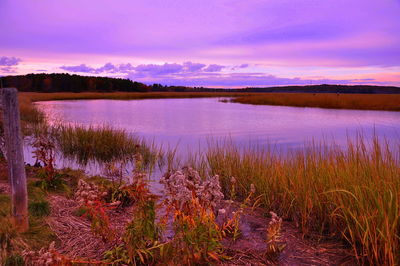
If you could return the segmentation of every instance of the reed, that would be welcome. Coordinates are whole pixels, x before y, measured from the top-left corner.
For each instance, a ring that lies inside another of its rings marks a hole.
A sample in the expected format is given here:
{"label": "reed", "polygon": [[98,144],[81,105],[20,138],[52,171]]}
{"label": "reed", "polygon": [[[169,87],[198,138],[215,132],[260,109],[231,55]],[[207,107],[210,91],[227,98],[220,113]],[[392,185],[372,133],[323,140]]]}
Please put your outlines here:
{"label": "reed", "polygon": [[37,101],[67,100],[84,100],[105,99],[122,100],[145,99],[152,99],[175,98],[193,98],[216,97],[231,97],[252,95],[255,93],[244,93],[222,92],[148,92],[144,93],[132,92],[123,92],[101,93],[96,92],[74,93],[47,93],[25,92],[21,92],[21,97],[28,101],[36,102]]}
{"label": "reed", "polygon": [[235,176],[238,184],[236,190],[237,196],[244,198],[249,193],[248,188],[254,183],[258,196],[262,197],[264,207],[298,224],[305,236],[316,231],[323,235],[341,239],[350,244],[359,262],[380,265],[397,265],[400,260],[400,146],[392,146],[375,138],[370,142],[360,136],[356,141],[349,141],[345,149],[340,149],[333,144],[322,143],[321,145],[313,144],[302,151],[282,155],[257,147],[240,149],[230,142],[214,142],[196,163],[202,169],[206,164],[210,175],[218,174],[225,195],[229,195],[230,178]]}
{"label": "reed", "polygon": [[232,101],[238,103],[260,105],[279,105],[284,106],[307,107],[332,108],[333,109],[349,109],[372,110],[400,111],[400,94],[343,94],[321,93],[263,93],[255,95],[238,97],[233,99]]}
{"label": "reed", "polygon": [[57,147],[57,150],[61,152],[65,158],[71,159],[85,166],[89,162],[107,163],[124,160],[133,161],[139,153],[144,164],[150,162],[156,154],[149,148],[144,140],[132,135],[130,135],[123,130],[111,128],[112,127],[106,125],[100,126],[89,126],[87,127],[79,125],[58,125],[55,130]]}
{"label": "reed", "polygon": [[38,101],[67,100],[84,100],[107,99],[119,100],[181,98],[225,97],[232,97],[232,102],[238,103],[260,105],[274,105],[303,107],[317,107],[322,108],[345,109],[374,110],[400,111],[400,94],[345,94],[323,93],[258,93],[236,92],[149,92],[145,93],[129,92],[123,92],[101,93],[94,92],[80,93],[46,93],[24,92],[20,94],[20,100],[27,111],[24,113],[33,120],[40,115],[37,111],[29,112],[30,103]]}

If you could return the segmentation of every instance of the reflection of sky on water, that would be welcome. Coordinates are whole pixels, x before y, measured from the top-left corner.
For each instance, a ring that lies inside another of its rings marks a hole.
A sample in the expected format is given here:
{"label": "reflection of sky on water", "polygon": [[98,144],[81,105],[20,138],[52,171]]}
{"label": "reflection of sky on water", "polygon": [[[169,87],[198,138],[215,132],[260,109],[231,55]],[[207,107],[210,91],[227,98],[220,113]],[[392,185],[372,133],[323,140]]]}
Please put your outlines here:
{"label": "reflection of sky on water", "polygon": [[346,143],[348,137],[353,137],[361,130],[364,136],[369,137],[375,133],[379,136],[384,136],[390,141],[396,141],[400,136],[400,112],[374,111],[342,110],[311,108],[299,108],[295,107],[251,105],[219,102],[217,98],[196,98],[194,99],[162,99],[140,100],[90,100],[68,101],[53,101],[36,103],[42,109],[52,121],[60,121],[69,123],[88,124],[96,125],[105,124],[124,129],[128,132],[137,134],[165,147],[169,146],[174,147],[179,143],[178,149],[180,154],[184,155],[187,150],[195,150],[206,145],[208,139],[230,138],[234,143],[241,145],[255,144],[264,145],[272,145],[281,150],[301,148],[305,142],[327,140],[334,139],[337,144],[342,145]]}

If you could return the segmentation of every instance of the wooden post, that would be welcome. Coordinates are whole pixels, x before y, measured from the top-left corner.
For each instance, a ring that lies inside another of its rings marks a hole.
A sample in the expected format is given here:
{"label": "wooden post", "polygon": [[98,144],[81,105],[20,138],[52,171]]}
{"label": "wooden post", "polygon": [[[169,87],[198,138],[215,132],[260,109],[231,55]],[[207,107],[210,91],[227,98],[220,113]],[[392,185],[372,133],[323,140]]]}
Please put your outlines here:
{"label": "wooden post", "polygon": [[2,104],[3,114],[4,132],[8,170],[9,180],[11,187],[12,199],[11,210],[14,221],[18,231],[22,232],[27,231],[29,226],[28,219],[27,188],[23,152],[23,145],[21,132],[19,108],[17,90],[14,88],[4,88],[2,91]]}

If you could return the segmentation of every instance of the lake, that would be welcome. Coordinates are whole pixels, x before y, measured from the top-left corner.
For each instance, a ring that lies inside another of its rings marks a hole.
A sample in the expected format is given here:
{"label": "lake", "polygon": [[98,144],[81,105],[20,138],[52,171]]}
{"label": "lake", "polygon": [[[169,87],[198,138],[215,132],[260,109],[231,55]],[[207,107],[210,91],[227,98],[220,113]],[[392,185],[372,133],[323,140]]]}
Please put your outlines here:
{"label": "lake", "polygon": [[348,137],[352,138],[361,132],[368,138],[375,134],[397,145],[400,134],[400,112],[326,109],[242,104],[221,102],[221,98],[191,98],[189,99],[157,99],[135,100],[95,100],[49,101],[36,103],[39,109],[43,111],[51,122],[75,123],[85,125],[99,125],[106,124],[151,140],[160,145],[174,147],[178,144],[178,153],[183,155],[189,150],[195,150],[205,147],[209,139],[224,139],[228,138],[238,145],[256,144],[261,146],[272,145],[277,149],[284,151],[302,148],[305,142],[326,140],[330,142],[334,140],[338,145],[344,145],[347,141]]}

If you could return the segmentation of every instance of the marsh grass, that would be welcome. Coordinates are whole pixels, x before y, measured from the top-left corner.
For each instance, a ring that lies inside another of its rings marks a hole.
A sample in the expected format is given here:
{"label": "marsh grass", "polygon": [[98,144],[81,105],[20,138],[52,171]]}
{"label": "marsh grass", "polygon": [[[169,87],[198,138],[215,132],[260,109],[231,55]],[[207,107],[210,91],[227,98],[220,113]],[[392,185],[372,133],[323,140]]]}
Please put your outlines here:
{"label": "marsh grass", "polygon": [[57,133],[58,147],[64,156],[75,160],[79,163],[85,165],[91,160],[103,162],[110,162],[119,159],[131,157],[138,152],[140,148],[140,144],[139,140],[129,137],[125,131],[112,129],[111,127],[106,126],[96,127],[92,126],[86,127],[78,125],[59,125],[57,128]]}
{"label": "marsh grass", "polygon": [[230,180],[232,176],[236,177],[237,183],[236,191],[238,199],[244,199],[249,192],[249,187],[254,184],[265,208],[278,213],[283,218],[294,221],[300,228],[305,236],[316,231],[325,236],[341,239],[350,244],[359,262],[381,265],[397,265],[400,261],[400,146],[390,145],[376,137],[371,141],[360,137],[354,141],[348,141],[347,147],[341,149],[333,144],[322,143],[321,145],[313,144],[304,150],[284,155],[279,155],[267,149],[255,148],[240,149],[228,141],[213,143],[203,157],[197,156],[197,165],[204,170],[206,164],[210,175],[218,174],[225,195],[229,195]]}
{"label": "marsh grass", "polygon": [[154,165],[157,157],[159,153],[155,146],[150,144],[148,145],[145,140],[129,134],[122,130],[112,128],[106,125],[100,126],[63,125],[59,124],[51,129],[56,146],[57,151],[65,158],[73,160],[82,165],[86,165],[90,162],[96,162],[102,164],[118,161],[133,161],[137,160],[139,156],[144,166]]}
{"label": "marsh grass", "polygon": [[[263,206],[277,213],[283,218],[294,221],[306,236],[316,231],[325,236],[342,239],[349,244],[360,262],[381,265],[395,265],[400,263],[400,147],[388,144],[375,138],[370,142],[361,137],[355,141],[349,141],[345,149],[340,149],[333,144],[324,143],[320,145],[314,144],[301,151],[288,154],[284,156],[275,153],[271,150],[254,147],[246,149],[240,149],[231,143],[212,143],[205,153],[191,157],[191,163],[202,173],[219,174],[224,195],[229,195],[230,181],[233,175],[237,181],[236,192],[238,200],[245,199],[251,184],[255,184],[257,196],[261,197]],[[150,149],[142,142],[129,136],[126,132],[106,127],[88,127],[64,125],[55,130],[61,152],[73,159],[84,164],[92,160],[103,162],[131,158],[141,150],[142,158],[154,158]],[[243,103],[336,108],[383,110],[400,111],[400,95],[316,94],[297,94],[271,93],[248,97],[241,97],[233,100]],[[213,97],[207,94],[169,93],[112,93],[48,94],[29,93],[22,95],[30,101],[77,99],[136,99],[169,98]],[[32,217],[29,240],[37,240],[40,246],[54,237],[44,224],[42,218]],[[171,151],[167,155],[168,168],[173,167],[175,152]],[[28,108],[26,121],[40,121],[40,115],[31,115]],[[232,95],[214,95],[215,97]]]}
{"label": "marsh grass", "polygon": [[34,124],[43,122],[45,118],[43,113],[41,112],[33,105],[32,104],[30,99],[25,97],[21,97],[19,93],[19,95],[20,114],[22,122],[30,123],[34,123]]}
{"label": "marsh grass", "polygon": [[277,105],[284,106],[307,107],[332,108],[333,109],[349,109],[372,110],[400,111],[400,94],[340,94],[328,93],[263,93],[261,94],[247,96],[243,96],[232,99],[233,102],[239,103],[259,105]]}
{"label": "marsh grass", "polygon": [[[322,108],[345,109],[376,110],[400,111],[400,94],[346,94],[324,93],[258,93],[236,92],[159,92],[137,93],[127,93],[123,92],[103,93],[89,92],[91,93],[21,93],[20,102],[52,101],[50,100],[74,100],[107,99],[122,100],[145,99],[185,98],[222,97],[233,97],[232,102],[259,105],[274,105],[304,107],[317,107]],[[28,113],[32,116],[31,120],[35,120],[35,117],[40,115],[35,115],[35,112]],[[229,102],[226,99],[220,102]]]}
{"label": "marsh grass", "polygon": [[148,92],[144,93],[132,92],[123,92],[101,93],[96,92],[74,93],[44,93],[28,92],[24,92],[19,94],[27,101],[35,102],[40,101],[67,100],[86,100],[105,99],[122,100],[145,99],[154,99],[177,98],[193,98],[216,97],[231,97],[252,95],[255,93],[245,93],[223,92]]}

